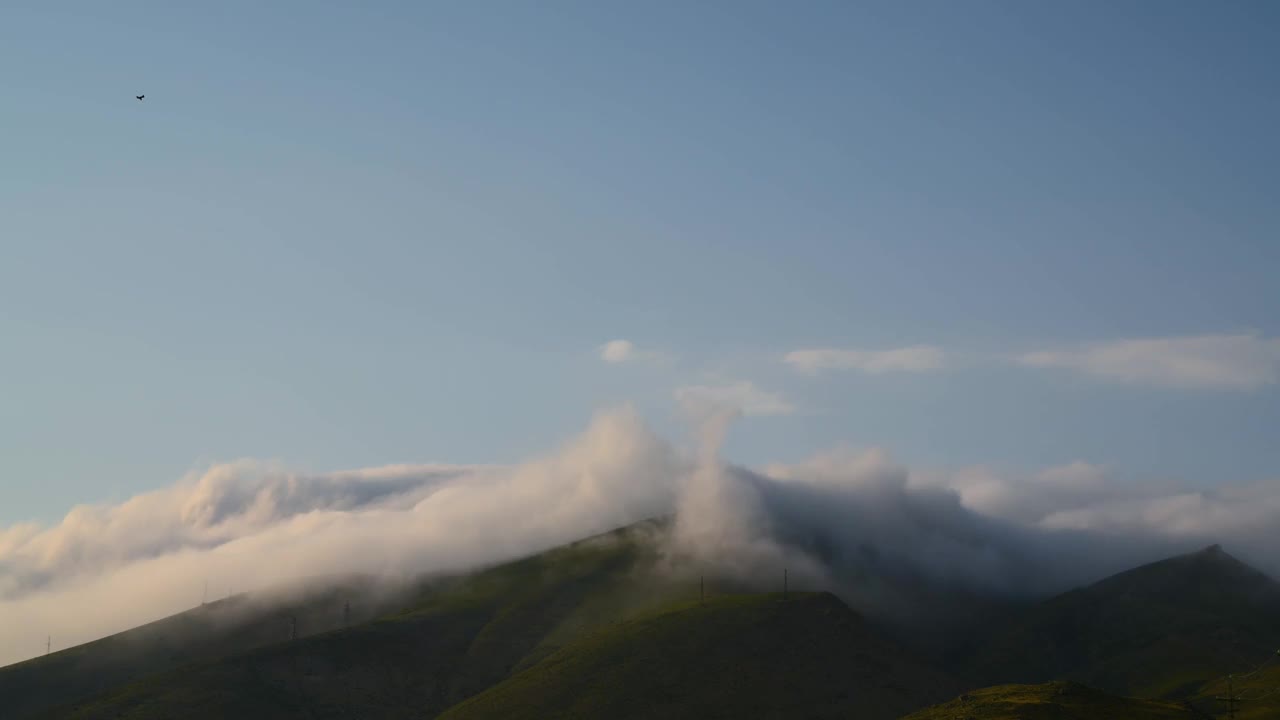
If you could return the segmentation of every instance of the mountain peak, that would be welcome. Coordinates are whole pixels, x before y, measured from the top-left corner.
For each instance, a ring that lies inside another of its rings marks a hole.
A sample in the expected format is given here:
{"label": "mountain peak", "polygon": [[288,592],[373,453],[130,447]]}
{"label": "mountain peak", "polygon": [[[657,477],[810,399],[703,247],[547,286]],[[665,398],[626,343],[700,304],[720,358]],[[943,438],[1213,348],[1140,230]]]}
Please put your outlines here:
{"label": "mountain peak", "polygon": [[1220,592],[1251,594],[1280,591],[1280,586],[1264,573],[1235,557],[1216,543],[1200,550],[1150,563],[1107,578],[1089,587],[1088,591],[1113,591],[1123,587],[1126,592],[1166,594],[1174,590],[1199,594],[1212,586]]}
{"label": "mountain peak", "polygon": [[1201,550],[1146,564],[1050,599],[1034,607],[987,642],[973,661],[979,675],[993,681],[1043,682],[1054,679],[1073,679],[1119,694],[1174,695],[1235,669],[1247,667],[1272,653],[1280,637],[1280,619],[1274,612],[1280,604],[1280,584],[1214,544]]}

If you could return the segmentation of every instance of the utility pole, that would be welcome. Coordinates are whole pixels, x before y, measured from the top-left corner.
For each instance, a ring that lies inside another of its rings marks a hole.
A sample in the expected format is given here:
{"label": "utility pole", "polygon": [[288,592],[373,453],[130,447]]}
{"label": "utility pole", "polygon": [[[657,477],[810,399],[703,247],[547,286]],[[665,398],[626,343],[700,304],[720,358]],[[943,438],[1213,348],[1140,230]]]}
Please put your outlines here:
{"label": "utility pole", "polygon": [[297,626],[296,615],[290,615],[290,634],[289,639],[292,641],[297,639]]}
{"label": "utility pole", "polygon": [[1241,698],[1234,693],[1234,675],[1228,675],[1228,693],[1226,697],[1221,696],[1215,697],[1215,701],[1226,702],[1228,706],[1228,715],[1231,720],[1235,720],[1236,716],[1236,707],[1241,703]]}
{"label": "utility pole", "polygon": [[350,628],[350,604],[348,600],[344,605],[343,620],[344,628]]}
{"label": "utility pole", "polygon": [[700,604],[705,604],[705,580],[704,576],[700,576]]}
{"label": "utility pole", "polygon": [[49,655],[51,652],[51,635],[47,636],[46,649],[46,655]]}
{"label": "utility pole", "polygon": [[788,593],[788,572],[786,568],[784,568],[784,598]]}
{"label": "utility pole", "polygon": [[208,585],[207,578],[204,582],[204,589],[203,587],[201,606],[205,605],[207,601]]}

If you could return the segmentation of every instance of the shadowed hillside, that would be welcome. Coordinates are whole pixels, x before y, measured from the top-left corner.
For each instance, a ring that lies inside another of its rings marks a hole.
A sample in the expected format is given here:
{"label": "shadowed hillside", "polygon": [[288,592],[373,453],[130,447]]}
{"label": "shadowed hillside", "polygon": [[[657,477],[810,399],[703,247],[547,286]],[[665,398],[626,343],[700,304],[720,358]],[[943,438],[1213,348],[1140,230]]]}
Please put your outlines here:
{"label": "shadowed hillside", "polygon": [[1117,693],[1145,697],[1181,698],[1191,695],[1202,685],[1225,674],[1248,669],[1280,647],[1280,584],[1214,546],[1201,551],[1142,566],[1038,604],[992,636],[971,659],[971,674],[987,682],[1041,682],[1058,679],[1074,680]]}
{"label": "shadowed hillside", "polygon": [[1235,674],[1229,683],[1225,677],[1209,682],[1198,691],[1192,700],[1196,707],[1220,714],[1228,708],[1219,698],[1233,696],[1240,700],[1236,714],[1237,720],[1272,720],[1280,717],[1280,648],[1254,671]]}
{"label": "shadowed hillside", "polygon": [[870,631],[862,619],[831,594],[737,595],[685,604],[596,632],[562,649],[527,670],[450,710],[441,717],[450,720],[565,718],[843,718],[894,718],[913,708],[954,692],[955,682],[914,660]]}

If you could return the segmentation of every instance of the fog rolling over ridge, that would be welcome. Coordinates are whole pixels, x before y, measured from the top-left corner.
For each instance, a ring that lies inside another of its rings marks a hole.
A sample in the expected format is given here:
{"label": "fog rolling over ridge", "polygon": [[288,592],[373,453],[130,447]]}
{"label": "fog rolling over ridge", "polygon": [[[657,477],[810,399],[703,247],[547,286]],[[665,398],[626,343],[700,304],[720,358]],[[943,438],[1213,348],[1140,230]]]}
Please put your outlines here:
{"label": "fog rolling over ridge", "polygon": [[676,514],[669,541],[671,558],[687,558],[729,574],[770,574],[784,564],[799,582],[825,585],[866,605],[876,598],[864,579],[885,576],[976,592],[1047,594],[1141,563],[1216,542],[1275,576],[1280,570],[1272,545],[1280,533],[1280,482],[1196,492],[1116,484],[1094,466],[1078,463],[1014,479],[979,468],[949,473],[909,470],[878,450],[833,452],[802,463],[749,470],[722,462],[719,451],[734,415],[715,412],[702,424],[698,450],[689,455],[651,432],[633,409],[623,408],[597,415],[583,433],[556,451],[516,466],[393,466],[319,475],[298,475],[278,466],[248,461],[223,464],[118,504],[76,507],[53,527],[22,524],[0,529],[0,665],[41,654],[50,634],[56,649],[87,641],[197,605],[206,580],[212,596],[265,588],[312,576],[348,572],[388,575],[456,571],[521,556],[650,517]]}

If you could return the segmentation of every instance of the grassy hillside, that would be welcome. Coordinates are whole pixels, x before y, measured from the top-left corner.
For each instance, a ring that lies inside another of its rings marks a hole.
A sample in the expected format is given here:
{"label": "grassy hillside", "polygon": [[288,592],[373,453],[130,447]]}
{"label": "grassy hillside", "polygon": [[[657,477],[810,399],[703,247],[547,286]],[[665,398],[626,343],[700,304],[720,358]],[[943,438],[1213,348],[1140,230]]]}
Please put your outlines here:
{"label": "grassy hillside", "polygon": [[678,590],[647,570],[655,559],[648,545],[636,539],[648,530],[643,525],[585,541],[474,574],[426,594],[412,609],[348,629],[276,644],[232,657],[190,665],[139,681],[89,701],[71,704],[47,715],[60,718],[303,718],[390,718],[430,716],[554,652],[561,642],[586,630],[665,601]]}
{"label": "grassy hillside", "polygon": [[215,602],[99,640],[0,668],[0,717],[22,719],[54,706],[84,699],[145,676],[195,662],[206,661],[287,640],[293,623],[300,637],[341,628],[348,619],[356,624],[397,609],[412,596],[372,593],[368,578],[346,578],[330,580],[313,589],[302,589],[264,601],[237,596]]}
{"label": "grassy hillside", "polygon": [[1054,682],[1040,685],[1003,685],[971,691],[949,702],[933,706],[907,716],[901,720],[954,720],[959,717],[968,720],[1208,720],[1203,716],[1178,704],[1119,697],[1070,682]]}
{"label": "grassy hillside", "polygon": [[1156,698],[1180,698],[1192,695],[1201,685],[1226,673],[1250,668],[1280,646],[1280,585],[1214,546],[1203,551],[1146,565],[1051,599],[1032,608],[992,636],[968,662],[969,673],[985,682],[1041,682],[1058,679],[1074,680],[1120,694]]}
{"label": "grassy hillside", "polygon": [[1256,671],[1237,674],[1230,684],[1222,677],[1201,687],[1192,699],[1195,706],[1213,713],[1224,713],[1227,704],[1216,699],[1230,695],[1229,689],[1234,691],[1234,696],[1240,698],[1236,717],[1240,720],[1273,720],[1280,717],[1280,651],[1270,657],[1265,664]]}
{"label": "grassy hillside", "polygon": [[831,594],[799,594],[730,596],[680,605],[603,629],[559,650],[537,664],[446,712],[441,720],[645,718],[891,718],[955,691],[954,682],[906,657],[900,650],[872,634],[862,619]]}

